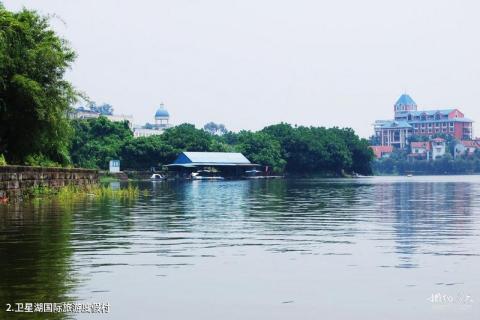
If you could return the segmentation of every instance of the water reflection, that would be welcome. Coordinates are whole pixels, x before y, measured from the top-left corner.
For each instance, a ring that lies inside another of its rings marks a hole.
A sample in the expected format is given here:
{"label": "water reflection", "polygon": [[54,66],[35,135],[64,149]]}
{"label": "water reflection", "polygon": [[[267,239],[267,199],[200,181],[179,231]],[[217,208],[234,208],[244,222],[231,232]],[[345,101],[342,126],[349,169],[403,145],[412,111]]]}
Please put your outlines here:
{"label": "water reflection", "polygon": [[[11,303],[15,309],[14,303],[61,302],[75,298],[69,295],[77,282],[75,273],[72,266],[72,257],[74,250],[71,244],[72,224],[72,211],[67,209],[61,210],[54,206],[48,205],[32,205],[11,207],[7,211],[4,207],[0,212],[0,289],[1,314],[5,313],[5,303]],[[49,318],[54,319],[63,318],[62,314],[54,314]],[[24,314],[24,318],[32,318],[32,314]],[[16,314],[17,318],[23,315]]]}
{"label": "water reflection", "polygon": [[[400,260],[398,267],[415,267],[419,266],[414,261],[414,254],[434,254],[438,255],[455,254],[470,254],[470,249],[455,245],[458,239],[463,239],[473,236],[475,225],[474,214],[478,196],[478,185],[470,183],[460,182],[456,183],[450,182],[441,183],[435,182],[412,183],[407,182],[379,184],[375,186],[375,197],[381,219],[389,226],[393,227],[396,244],[395,251],[398,255]],[[449,245],[448,250],[443,249],[441,245]]]}
{"label": "water reflection", "polygon": [[[231,259],[276,260],[280,265],[288,265],[294,261],[309,261],[308,265],[298,264],[299,271],[312,279],[323,273],[345,277],[347,270],[356,270],[359,281],[373,274],[384,280],[395,276],[399,270],[423,273],[438,261],[443,261],[435,281],[405,279],[402,287],[432,286],[436,285],[466,283],[465,279],[442,281],[442,272],[451,271],[452,265],[478,266],[480,228],[479,209],[480,182],[473,177],[457,179],[407,178],[273,180],[269,181],[163,182],[139,182],[139,188],[149,190],[134,202],[88,199],[66,206],[53,203],[0,207],[0,302],[71,301],[90,301],[108,296],[113,304],[122,305],[124,281],[135,278],[145,291],[156,288],[152,277],[165,279],[179,272],[190,280],[191,289],[202,285],[193,275],[202,265],[229,264]],[[256,267],[250,261],[242,270]],[[344,289],[352,290],[352,283],[345,283]],[[305,269],[307,265],[314,266],[315,272]]]}

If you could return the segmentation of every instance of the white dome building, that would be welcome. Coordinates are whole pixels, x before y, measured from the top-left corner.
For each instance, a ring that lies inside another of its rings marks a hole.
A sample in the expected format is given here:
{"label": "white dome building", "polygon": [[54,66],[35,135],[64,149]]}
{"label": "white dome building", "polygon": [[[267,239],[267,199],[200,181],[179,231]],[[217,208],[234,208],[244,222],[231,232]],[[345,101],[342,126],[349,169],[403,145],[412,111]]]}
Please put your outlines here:
{"label": "white dome building", "polygon": [[168,110],[166,110],[164,105],[165,104],[161,103],[155,114],[155,127],[159,129],[161,128],[165,128],[169,127],[169,120],[170,116]]}
{"label": "white dome building", "polygon": [[173,126],[169,123],[170,117],[169,113],[166,109],[162,102],[159,107],[156,111],[154,117],[154,125],[148,124],[140,128],[134,128],[134,137],[147,137],[153,135],[158,135],[162,134],[164,130]]}

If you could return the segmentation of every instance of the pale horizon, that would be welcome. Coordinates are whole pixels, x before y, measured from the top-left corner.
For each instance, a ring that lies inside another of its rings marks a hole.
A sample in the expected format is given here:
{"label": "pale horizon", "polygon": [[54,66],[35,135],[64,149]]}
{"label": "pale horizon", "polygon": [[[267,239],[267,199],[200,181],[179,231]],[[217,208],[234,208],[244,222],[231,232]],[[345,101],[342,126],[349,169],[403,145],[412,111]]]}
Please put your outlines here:
{"label": "pale horizon", "polygon": [[352,127],[361,137],[373,135],[372,124],[376,119],[393,119],[393,105],[401,94],[407,92],[417,103],[419,110],[457,108],[474,121],[480,118],[480,109],[476,105],[480,68],[480,45],[475,39],[480,23],[476,16],[480,5],[474,1],[405,1],[401,3],[388,3],[380,1],[347,1],[318,3],[314,1],[204,1],[200,2],[180,1],[114,1],[9,0],[2,1],[7,9],[16,11],[24,7],[52,15],[51,23],[54,29],[71,43],[78,56],[67,76],[78,90],[84,92],[95,102],[112,104],[117,114],[132,114],[137,125],[152,122],[155,111],[162,101],[170,114],[172,124],[192,123],[199,127],[210,121],[224,124],[230,130],[256,130],[281,121],[299,125]]}

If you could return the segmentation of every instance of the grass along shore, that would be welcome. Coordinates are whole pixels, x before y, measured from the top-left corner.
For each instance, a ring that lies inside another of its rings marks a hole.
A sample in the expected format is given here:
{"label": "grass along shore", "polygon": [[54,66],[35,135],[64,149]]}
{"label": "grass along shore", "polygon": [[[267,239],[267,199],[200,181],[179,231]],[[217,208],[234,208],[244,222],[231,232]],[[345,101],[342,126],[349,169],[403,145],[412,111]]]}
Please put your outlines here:
{"label": "grass along shore", "polygon": [[139,187],[130,185],[124,188],[114,189],[109,186],[100,184],[96,184],[94,185],[80,186],[70,185],[58,188],[42,187],[35,187],[30,190],[26,198],[35,200],[38,199],[50,199],[64,201],[70,201],[84,198],[109,199],[131,200],[136,199],[140,194]]}

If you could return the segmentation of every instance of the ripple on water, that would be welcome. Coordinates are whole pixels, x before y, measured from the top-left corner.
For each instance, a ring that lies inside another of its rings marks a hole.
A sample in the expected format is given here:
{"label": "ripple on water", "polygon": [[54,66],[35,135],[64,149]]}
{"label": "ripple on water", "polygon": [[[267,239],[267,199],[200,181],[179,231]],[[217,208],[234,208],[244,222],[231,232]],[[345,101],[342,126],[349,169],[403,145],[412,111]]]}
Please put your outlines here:
{"label": "ripple on water", "polygon": [[[357,285],[372,286],[381,291],[381,283],[393,282],[411,291],[420,288],[448,287],[468,284],[465,275],[454,270],[474,270],[480,263],[480,181],[475,178],[426,178],[414,177],[409,180],[399,178],[282,180],[260,181],[224,181],[216,183],[144,183],[139,185],[150,193],[130,203],[115,201],[79,202],[70,207],[46,203],[34,206],[25,204],[15,207],[0,207],[0,287],[9,288],[11,295],[0,300],[39,299],[47,292],[57,301],[79,294],[105,294],[115,300],[116,284],[131,278],[152,286],[156,283],[148,277],[160,278],[165,282],[179,274],[189,279],[193,288],[209,275],[201,270],[218,267],[216,263],[227,267],[216,270],[218,279],[224,279],[221,274],[239,265],[238,276],[245,285],[260,290],[266,286],[252,271],[265,266],[268,261],[274,261],[264,274],[269,281],[289,282],[283,274],[292,274],[305,287],[297,293],[316,291],[301,275],[309,276],[317,286],[334,291],[338,290],[322,275],[328,275],[345,293],[350,288],[342,287],[343,279],[354,273]],[[301,305],[301,298],[287,295],[277,299],[283,304]],[[104,280],[120,274],[117,280]],[[404,272],[417,275],[414,280]],[[445,279],[444,274],[456,275]],[[372,276],[379,281],[371,282]]]}

